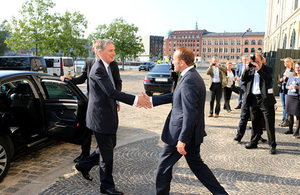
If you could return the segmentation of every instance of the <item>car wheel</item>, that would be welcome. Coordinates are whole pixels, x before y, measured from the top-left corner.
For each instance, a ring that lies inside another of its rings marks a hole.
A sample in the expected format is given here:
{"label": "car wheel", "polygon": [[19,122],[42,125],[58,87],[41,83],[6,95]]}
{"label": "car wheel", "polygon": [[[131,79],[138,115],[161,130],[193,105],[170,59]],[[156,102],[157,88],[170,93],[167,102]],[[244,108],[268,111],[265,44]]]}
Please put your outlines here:
{"label": "car wheel", "polygon": [[141,69],[138,70],[141,71]]}
{"label": "car wheel", "polygon": [[152,96],[153,94],[153,92],[148,91],[144,92],[149,96]]}
{"label": "car wheel", "polygon": [[13,145],[11,139],[7,136],[0,136],[0,182],[3,180],[7,173],[9,169],[11,160],[12,159],[13,151]]}

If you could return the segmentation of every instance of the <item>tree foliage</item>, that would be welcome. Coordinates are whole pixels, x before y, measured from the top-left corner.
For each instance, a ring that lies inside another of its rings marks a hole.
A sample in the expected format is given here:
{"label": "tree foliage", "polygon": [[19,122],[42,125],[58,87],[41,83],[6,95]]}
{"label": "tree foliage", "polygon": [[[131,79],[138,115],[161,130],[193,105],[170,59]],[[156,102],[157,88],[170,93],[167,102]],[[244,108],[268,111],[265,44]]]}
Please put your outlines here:
{"label": "tree foliage", "polygon": [[132,24],[128,24],[123,18],[117,18],[110,24],[108,26],[104,24],[100,25],[96,28],[96,32],[91,34],[88,38],[91,44],[93,40],[100,39],[104,39],[104,38],[113,40],[116,51],[117,57],[121,58],[121,59],[123,63],[123,70],[124,68],[124,62],[125,58],[134,57],[135,57],[140,53],[144,52],[144,50],[141,37],[136,35],[138,31],[138,27],[136,27]]}
{"label": "tree foliage", "polygon": [[4,43],[4,42],[9,35],[9,32],[6,30],[7,20],[4,20],[0,26],[0,55],[4,55],[6,51],[7,52],[9,50],[6,43]]}
{"label": "tree foliage", "polygon": [[13,16],[12,21],[8,26],[8,29],[11,33],[11,37],[6,39],[7,46],[17,52],[19,49],[30,50],[34,48],[36,55],[44,56],[44,55],[48,54],[56,55],[62,53],[66,56],[76,57],[77,56],[86,56],[87,58],[88,52],[86,46],[86,40],[83,39],[84,30],[81,29],[87,29],[87,22],[84,16],[78,12],[72,13],[67,12],[62,17],[59,13],[49,14],[49,9],[53,8],[56,5],[50,0],[25,0],[20,11],[22,17],[18,20]]}

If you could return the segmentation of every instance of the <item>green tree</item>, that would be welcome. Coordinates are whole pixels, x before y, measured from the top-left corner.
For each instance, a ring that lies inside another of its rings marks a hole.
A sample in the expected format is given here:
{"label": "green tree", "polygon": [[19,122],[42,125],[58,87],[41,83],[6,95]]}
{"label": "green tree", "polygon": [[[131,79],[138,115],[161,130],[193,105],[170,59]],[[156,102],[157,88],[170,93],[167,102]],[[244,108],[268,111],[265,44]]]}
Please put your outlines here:
{"label": "green tree", "polygon": [[4,55],[6,51],[7,52],[9,50],[6,43],[4,43],[4,42],[6,38],[7,37],[9,36],[9,32],[6,30],[7,20],[4,20],[0,26],[0,55]]}
{"label": "green tree", "polygon": [[87,29],[87,22],[84,16],[77,12],[73,13],[66,12],[65,15],[61,16],[57,13],[50,15],[48,11],[56,5],[51,0],[25,0],[20,11],[22,17],[18,21],[14,16],[12,19],[12,23],[8,25],[8,29],[11,33],[11,37],[6,39],[5,43],[13,50],[17,52],[19,49],[30,50],[34,48],[35,52],[35,55],[43,56],[49,53],[53,55],[62,52],[64,55],[73,57],[80,56],[87,56],[88,50],[86,46],[86,40],[83,39],[84,30],[81,29]]}
{"label": "green tree", "polygon": [[153,54],[151,52],[149,55],[149,59],[152,60],[153,56]]}
{"label": "green tree", "polygon": [[11,33],[11,37],[6,39],[5,43],[13,50],[17,52],[19,49],[30,50],[35,48],[35,54],[38,55],[38,48],[40,55],[44,55],[48,53],[47,50],[48,49],[47,44],[49,41],[53,39],[54,34],[51,34],[51,32],[55,31],[55,24],[56,26],[55,20],[48,12],[49,9],[54,7],[56,5],[50,0],[25,0],[20,11],[21,16],[22,14],[22,19],[18,20],[14,17],[12,17],[12,23],[8,25],[8,29]]}
{"label": "green tree", "polygon": [[57,52],[61,52],[66,56],[70,56],[76,59],[77,57],[81,58],[85,58],[88,57],[88,40],[83,38],[84,32],[83,28],[84,29],[88,28],[87,27],[87,21],[83,15],[78,12],[74,12],[73,14],[67,11],[63,16],[59,17],[59,21],[60,25],[58,27],[58,36],[57,43],[52,50],[52,51]]}
{"label": "green tree", "polygon": [[144,50],[141,37],[136,35],[138,31],[138,27],[136,27],[132,24],[128,24],[123,18],[118,18],[114,20],[113,21],[113,22],[107,26],[108,25],[100,25],[96,28],[96,32],[89,35],[89,40],[91,44],[93,40],[99,39],[103,39],[105,38],[110,39],[115,42],[114,43],[115,49],[117,56],[117,57],[121,58],[122,64],[124,70],[124,64],[125,58],[134,57],[138,55],[140,53],[144,52]]}
{"label": "green tree", "polygon": [[160,52],[158,57],[161,61],[163,58],[163,57],[162,53],[161,54]]}

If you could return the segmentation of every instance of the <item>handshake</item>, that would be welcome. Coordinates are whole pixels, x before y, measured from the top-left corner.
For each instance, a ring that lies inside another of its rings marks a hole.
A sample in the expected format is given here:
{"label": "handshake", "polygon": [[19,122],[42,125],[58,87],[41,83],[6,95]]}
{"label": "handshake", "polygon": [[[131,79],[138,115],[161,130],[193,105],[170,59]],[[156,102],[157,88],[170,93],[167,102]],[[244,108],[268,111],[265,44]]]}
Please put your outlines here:
{"label": "handshake", "polygon": [[143,94],[138,96],[138,101],[136,106],[140,108],[143,107],[146,109],[148,108],[152,108],[152,103],[150,101],[150,97],[143,92],[141,93]]}

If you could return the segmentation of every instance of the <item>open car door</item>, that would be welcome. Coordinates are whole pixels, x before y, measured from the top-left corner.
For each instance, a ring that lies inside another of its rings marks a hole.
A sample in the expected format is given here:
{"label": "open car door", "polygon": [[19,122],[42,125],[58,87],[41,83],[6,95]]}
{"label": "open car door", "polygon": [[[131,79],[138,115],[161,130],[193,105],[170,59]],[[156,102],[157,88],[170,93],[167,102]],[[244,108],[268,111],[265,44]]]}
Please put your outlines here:
{"label": "open car door", "polygon": [[69,81],[63,82],[58,79],[53,79],[46,77],[41,79],[41,83],[45,93],[46,98],[45,100],[46,128],[47,132],[46,132],[49,137],[77,144],[81,144],[83,140],[84,136],[88,132],[85,121],[87,105],[87,99],[86,97],[79,88]]}

